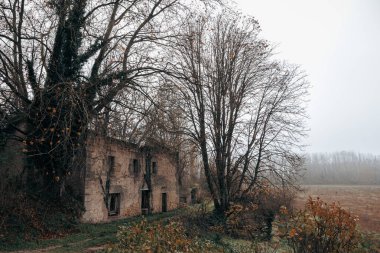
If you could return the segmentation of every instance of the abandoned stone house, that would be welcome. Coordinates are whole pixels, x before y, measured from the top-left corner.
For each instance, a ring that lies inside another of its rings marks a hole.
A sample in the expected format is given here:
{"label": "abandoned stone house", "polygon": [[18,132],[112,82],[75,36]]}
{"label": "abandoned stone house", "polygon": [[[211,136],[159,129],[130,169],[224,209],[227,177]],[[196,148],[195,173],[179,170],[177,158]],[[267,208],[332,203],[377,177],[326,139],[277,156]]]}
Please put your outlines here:
{"label": "abandoned stone house", "polygon": [[[194,202],[196,195],[195,189],[179,185],[177,172],[178,156],[163,147],[145,145],[141,147],[135,144],[107,137],[101,137],[91,136],[87,141],[85,156],[80,158],[79,167],[67,180],[67,184],[75,194],[83,198],[85,210],[81,221],[94,223],[108,221],[116,218],[169,211],[179,207],[180,202]],[[21,161],[23,155],[21,151],[22,147],[14,141],[9,141],[6,151],[15,155],[6,155],[13,161],[4,163],[10,168],[6,169],[3,165],[3,170],[11,170],[13,174],[21,173],[23,165]]]}
{"label": "abandoned stone house", "polygon": [[175,154],[172,154],[163,148],[148,146],[138,147],[137,145],[110,138],[94,137],[89,139],[87,145],[86,170],[84,184],[84,201],[85,211],[82,218],[83,222],[97,222],[106,221],[115,217],[120,217],[161,212],[165,212],[179,207],[179,187],[176,174],[177,159]]}

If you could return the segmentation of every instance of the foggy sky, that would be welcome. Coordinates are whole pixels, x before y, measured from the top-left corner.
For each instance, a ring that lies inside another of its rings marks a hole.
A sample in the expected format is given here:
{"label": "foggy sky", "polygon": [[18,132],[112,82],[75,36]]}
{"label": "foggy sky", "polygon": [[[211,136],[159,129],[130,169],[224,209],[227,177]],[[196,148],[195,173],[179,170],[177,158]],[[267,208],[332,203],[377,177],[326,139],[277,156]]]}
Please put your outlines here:
{"label": "foggy sky", "polygon": [[330,152],[343,150],[367,153],[380,154],[380,0],[240,0],[236,0],[237,6],[245,12],[257,18],[262,28],[262,37],[276,44],[277,57],[299,65],[307,74],[311,86],[310,95],[308,128],[310,128],[309,137],[305,142],[309,145],[307,152]]}

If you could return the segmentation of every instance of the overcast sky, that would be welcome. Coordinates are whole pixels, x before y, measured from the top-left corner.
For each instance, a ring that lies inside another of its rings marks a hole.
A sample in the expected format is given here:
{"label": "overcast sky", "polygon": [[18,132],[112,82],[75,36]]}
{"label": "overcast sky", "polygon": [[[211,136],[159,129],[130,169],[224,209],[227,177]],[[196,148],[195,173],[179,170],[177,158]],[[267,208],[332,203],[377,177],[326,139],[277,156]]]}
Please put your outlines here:
{"label": "overcast sky", "polygon": [[376,154],[380,155],[380,0],[235,0],[239,8],[258,19],[262,29],[262,36],[277,45],[278,56],[292,63],[299,64],[305,71],[312,86],[310,100],[308,125],[311,130],[307,141],[309,145],[308,152],[330,152],[343,150]]}

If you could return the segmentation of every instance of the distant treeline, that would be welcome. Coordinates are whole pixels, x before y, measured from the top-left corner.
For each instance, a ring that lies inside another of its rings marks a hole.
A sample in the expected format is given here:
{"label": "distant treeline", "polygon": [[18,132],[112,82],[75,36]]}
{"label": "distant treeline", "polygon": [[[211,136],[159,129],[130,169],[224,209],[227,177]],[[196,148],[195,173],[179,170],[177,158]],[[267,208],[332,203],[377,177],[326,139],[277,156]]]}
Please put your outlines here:
{"label": "distant treeline", "polygon": [[315,153],[307,155],[305,163],[306,170],[301,181],[302,184],[340,184],[369,185],[380,184],[380,156],[350,152],[337,152],[333,153]]}

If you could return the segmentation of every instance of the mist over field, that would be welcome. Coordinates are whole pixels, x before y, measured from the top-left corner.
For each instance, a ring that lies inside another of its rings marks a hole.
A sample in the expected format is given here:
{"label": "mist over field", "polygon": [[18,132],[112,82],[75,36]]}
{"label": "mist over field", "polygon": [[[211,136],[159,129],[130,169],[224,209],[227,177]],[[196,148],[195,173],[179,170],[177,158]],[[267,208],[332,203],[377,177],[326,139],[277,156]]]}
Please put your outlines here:
{"label": "mist over field", "polygon": [[305,160],[305,171],[300,183],[306,185],[325,184],[359,185],[380,185],[380,156],[376,156],[371,154],[366,154],[343,151],[342,152],[326,153],[314,153],[306,155]]}

